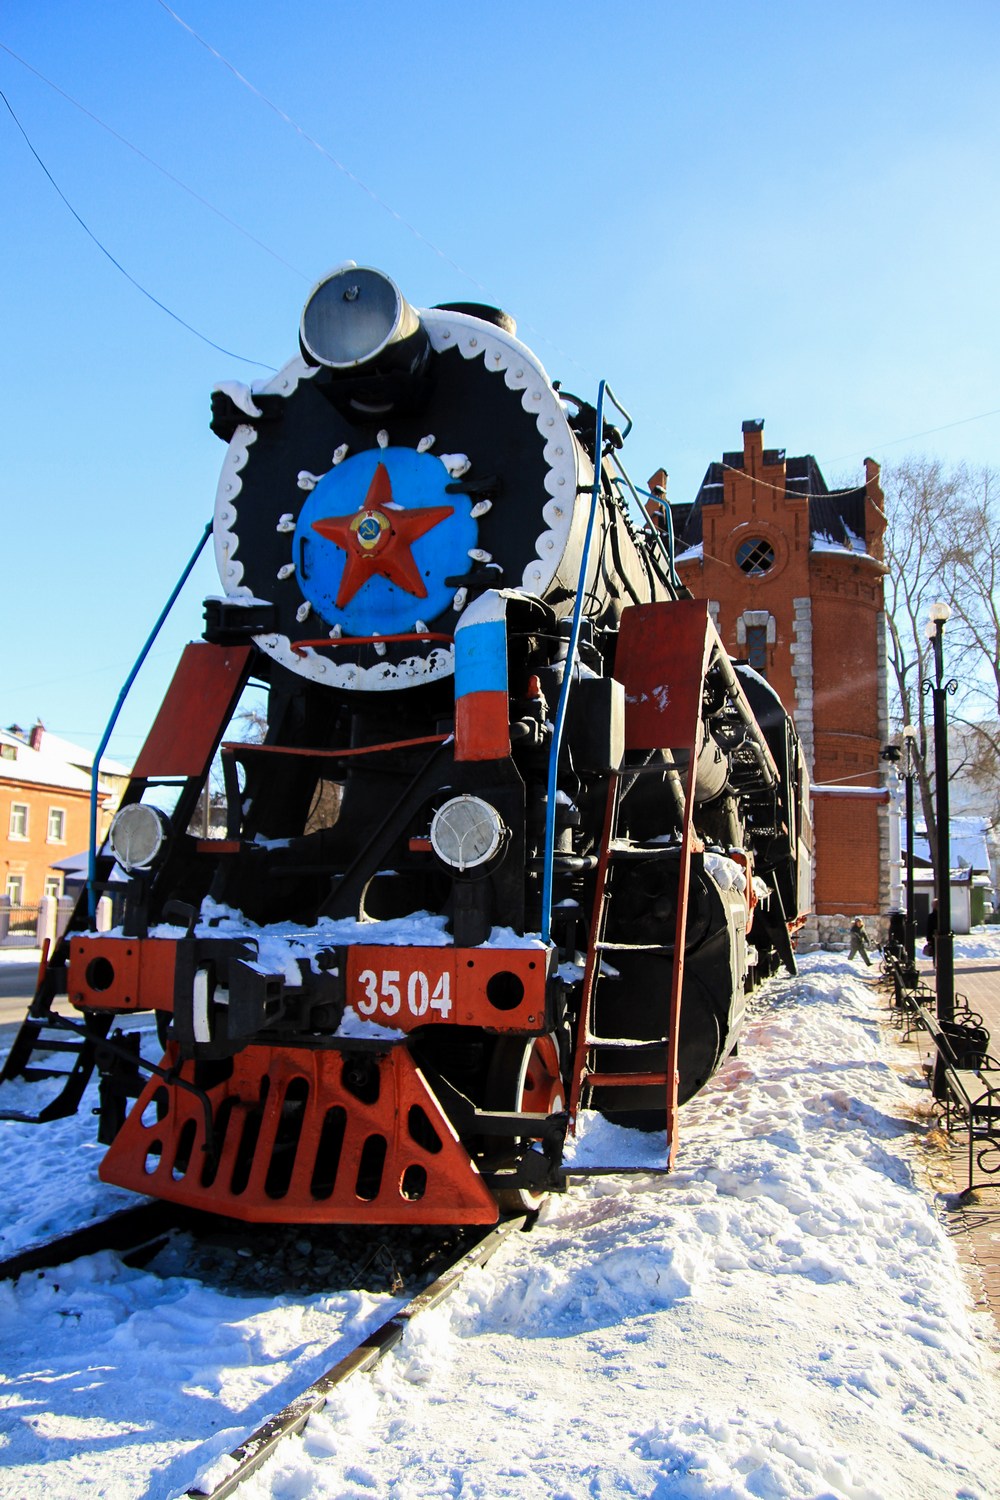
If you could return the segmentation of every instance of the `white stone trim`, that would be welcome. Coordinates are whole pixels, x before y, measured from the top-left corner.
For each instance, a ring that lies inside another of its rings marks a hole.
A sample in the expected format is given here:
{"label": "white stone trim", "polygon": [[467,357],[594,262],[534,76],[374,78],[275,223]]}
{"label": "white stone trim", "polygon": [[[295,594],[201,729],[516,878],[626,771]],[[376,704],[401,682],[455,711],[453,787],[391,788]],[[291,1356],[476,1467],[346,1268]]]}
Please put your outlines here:
{"label": "white stone trim", "polygon": [[737,619],[736,630],[738,644],[743,646],[747,645],[747,632],[750,627],[766,627],[766,643],[773,646],[776,642],[776,620],[767,610],[747,610]]}
{"label": "white stone trim", "polygon": [[790,646],[792,661],[791,673],[795,684],[795,703],[792,714],[802,746],[803,753],[810,776],[814,774],[815,744],[813,709],[812,598],[807,596],[793,599],[794,616],[792,626],[794,638]]}

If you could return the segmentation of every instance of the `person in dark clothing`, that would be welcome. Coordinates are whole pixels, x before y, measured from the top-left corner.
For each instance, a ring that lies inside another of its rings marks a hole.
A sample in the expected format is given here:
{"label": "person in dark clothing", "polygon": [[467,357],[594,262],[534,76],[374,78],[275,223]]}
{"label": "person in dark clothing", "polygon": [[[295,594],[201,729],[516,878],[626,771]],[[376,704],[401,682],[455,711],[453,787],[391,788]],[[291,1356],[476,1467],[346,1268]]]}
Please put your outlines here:
{"label": "person in dark clothing", "polygon": [[926,939],[923,951],[925,957],[936,958],[936,939],[938,927],[938,904],[935,898],[927,922],[925,935]]}
{"label": "person in dark clothing", "polygon": [[862,919],[859,915],[852,921],[850,929],[850,946],[849,959],[853,960],[856,953],[860,953],[867,966],[872,965],[868,950],[869,938]]}
{"label": "person in dark clothing", "polygon": [[888,932],[885,951],[888,956],[901,961],[905,957],[906,943],[906,923],[904,913],[900,911],[892,911],[889,917]]}

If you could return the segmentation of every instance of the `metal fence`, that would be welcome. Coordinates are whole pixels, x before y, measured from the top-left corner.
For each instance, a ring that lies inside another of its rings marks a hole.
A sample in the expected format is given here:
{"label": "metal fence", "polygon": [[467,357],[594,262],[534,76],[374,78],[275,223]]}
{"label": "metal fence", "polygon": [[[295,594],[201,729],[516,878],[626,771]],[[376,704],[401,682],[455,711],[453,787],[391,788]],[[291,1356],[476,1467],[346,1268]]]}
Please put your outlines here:
{"label": "metal fence", "polygon": [[40,909],[38,905],[16,905],[0,900],[0,944],[7,946],[35,946],[39,914]]}
{"label": "metal fence", "polygon": [[41,903],[32,905],[13,903],[8,896],[0,895],[0,948],[20,947],[33,948],[41,945],[44,936],[55,937],[63,932],[75,905],[71,898],[45,898]]}

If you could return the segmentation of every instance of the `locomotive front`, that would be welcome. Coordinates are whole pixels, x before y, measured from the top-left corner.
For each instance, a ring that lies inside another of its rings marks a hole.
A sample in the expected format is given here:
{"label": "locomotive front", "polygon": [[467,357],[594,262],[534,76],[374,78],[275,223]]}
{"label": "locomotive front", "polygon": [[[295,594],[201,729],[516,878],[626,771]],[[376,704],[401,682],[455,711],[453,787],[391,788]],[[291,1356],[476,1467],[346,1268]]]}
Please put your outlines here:
{"label": "locomotive front", "polygon": [[[791,958],[786,927],[802,833],[796,745],[779,710],[782,765],[701,605],[681,597],[663,541],[624,505],[619,433],[587,405],[558,391],[502,313],[460,304],[416,312],[381,272],[348,264],[316,285],[301,316],[300,356],[253,390],[230,383],[213,392],[212,429],[229,443],[215,509],[214,544],[224,594],[206,602],[204,640],[187,647],[96,866],[105,889],[116,863],[128,876],[120,929],[100,935],[78,918],[50,964],[49,993],[63,987],[85,1018],[101,1074],[102,1177],[137,1191],[257,1222],[493,1222],[501,1205],[559,1186],[566,1130],[588,1103],[621,1122],[672,1128],[674,1106],[709,1078],[734,1044],[751,972]],[[113,1022],[137,1010],[155,1011],[165,1055],[154,1064],[123,1039],[100,1048]],[[228,821],[224,837],[200,837],[191,820],[214,764],[221,767]],[[248,742],[229,728],[248,683],[267,691],[266,733]]]}

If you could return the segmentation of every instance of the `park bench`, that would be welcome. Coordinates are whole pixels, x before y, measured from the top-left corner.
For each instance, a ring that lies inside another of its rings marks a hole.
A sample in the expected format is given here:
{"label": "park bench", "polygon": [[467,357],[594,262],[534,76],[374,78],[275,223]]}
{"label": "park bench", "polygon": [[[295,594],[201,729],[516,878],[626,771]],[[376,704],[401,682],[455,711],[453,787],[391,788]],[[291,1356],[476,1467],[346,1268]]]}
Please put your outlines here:
{"label": "park bench", "polygon": [[[914,996],[910,1001],[920,1025],[929,1035],[935,1047],[935,1061],[931,1076],[931,1085],[935,1097],[944,1107],[946,1128],[950,1134],[955,1123],[968,1133],[968,1182],[961,1195],[965,1196],[976,1187],[1000,1185],[1000,1064],[988,1052],[989,1036],[979,1017],[967,1009],[964,1017],[954,1022],[943,1022]],[[990,1181],[975,1181],[976,1165]]]}

